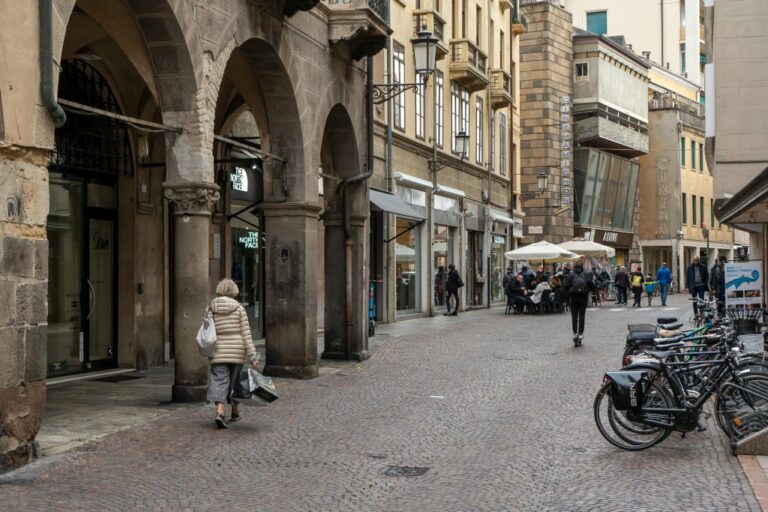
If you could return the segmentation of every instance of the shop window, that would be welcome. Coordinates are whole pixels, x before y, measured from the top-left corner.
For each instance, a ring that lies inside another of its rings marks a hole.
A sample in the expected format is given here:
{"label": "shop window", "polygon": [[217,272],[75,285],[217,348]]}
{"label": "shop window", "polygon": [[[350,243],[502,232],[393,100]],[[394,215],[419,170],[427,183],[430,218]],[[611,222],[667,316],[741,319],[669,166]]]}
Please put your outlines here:
{"label": "shop window", "polygon": [[395,246],[396,288],[396,306],[398,311],[413,312],[417,311],[418,306],[419,274],[418,270],[419,252],[418,235],[419,229],[416,225],[416,221],[397,217],[396,226],[397,237]]}

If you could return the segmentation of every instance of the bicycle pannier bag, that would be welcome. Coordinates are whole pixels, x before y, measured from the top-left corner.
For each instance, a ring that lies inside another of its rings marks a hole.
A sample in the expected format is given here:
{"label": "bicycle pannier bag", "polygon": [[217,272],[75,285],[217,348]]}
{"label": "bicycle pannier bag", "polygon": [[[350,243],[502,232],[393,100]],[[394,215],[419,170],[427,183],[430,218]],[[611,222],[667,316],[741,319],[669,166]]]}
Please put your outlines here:
{"label": "bicycle pannier bag", "polygon": [[212,357],[215,352],[217,337],[213,316],[213,313],[209,305],[205,312],[202,323],[199,329],[196,337],[196,341],[198,345],[199,353],[203,356],[208,357]]}
{"label": "bicycle pannier bag", "polygon": [[645,372],[641,371],[619,371],[615,372],[607,372],[606,377],[610,380],[611,386],[609,392],[613,405],[616,410],[632,410],[641,408],[643,402],[644,380]]}

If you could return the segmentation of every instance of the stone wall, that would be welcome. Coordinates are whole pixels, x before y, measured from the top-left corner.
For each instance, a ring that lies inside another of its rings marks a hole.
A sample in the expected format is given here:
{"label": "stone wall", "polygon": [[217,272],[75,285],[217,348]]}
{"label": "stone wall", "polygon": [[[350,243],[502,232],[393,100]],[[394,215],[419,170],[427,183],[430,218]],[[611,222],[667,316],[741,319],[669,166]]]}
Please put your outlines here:
{"label": "stone wall", "polygon": [[27,462],[37,451],[33,440],[39,429],[45,398],[47,314],[48,245],[46,239],[45,227],[48,205],[47,152],[7,145],[0,141],[0,197],[3,201],[0,213],[0,473]]}

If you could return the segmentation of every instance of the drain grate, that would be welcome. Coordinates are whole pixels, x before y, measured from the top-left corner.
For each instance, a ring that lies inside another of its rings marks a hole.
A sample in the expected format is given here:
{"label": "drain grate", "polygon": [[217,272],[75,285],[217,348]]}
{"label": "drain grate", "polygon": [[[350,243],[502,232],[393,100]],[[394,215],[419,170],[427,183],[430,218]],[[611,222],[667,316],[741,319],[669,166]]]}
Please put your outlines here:
{"label": "drain grate", "polygon": [[91,379],[93,381],[101,382],[116,383],[129,380],[135,380],[145,378],[142,376],[138,376],[126,374],[120,374],[118,375],[108,376],[99,378]]}
{"label": "drain grate", "polygon": [[430,467],[417,467],[401,466],[397,466],[389,465],[382,471],[382,475],[386,476],[397,477],[408,477],[423,476],[429,471]]}

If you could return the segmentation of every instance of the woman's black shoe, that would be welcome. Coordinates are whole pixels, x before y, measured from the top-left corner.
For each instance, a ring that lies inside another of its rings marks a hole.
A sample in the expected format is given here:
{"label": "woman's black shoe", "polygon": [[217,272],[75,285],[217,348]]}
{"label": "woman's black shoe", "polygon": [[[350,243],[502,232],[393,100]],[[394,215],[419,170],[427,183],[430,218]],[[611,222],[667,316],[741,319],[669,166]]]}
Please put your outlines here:
{"label": "woman's black shoe", "polygon": [[215,418],[215,422],[216,424],[219,429],[224,429],[228,428],[227,423],[223,415],[221,414],[217,414]]}

